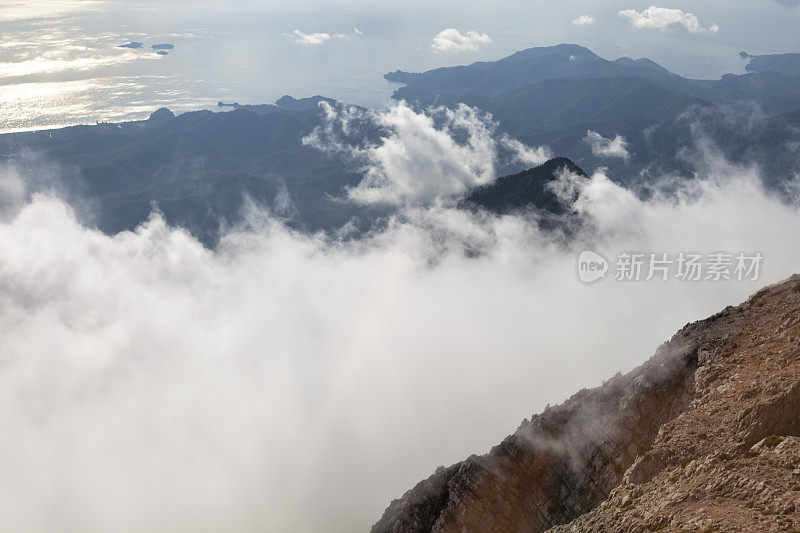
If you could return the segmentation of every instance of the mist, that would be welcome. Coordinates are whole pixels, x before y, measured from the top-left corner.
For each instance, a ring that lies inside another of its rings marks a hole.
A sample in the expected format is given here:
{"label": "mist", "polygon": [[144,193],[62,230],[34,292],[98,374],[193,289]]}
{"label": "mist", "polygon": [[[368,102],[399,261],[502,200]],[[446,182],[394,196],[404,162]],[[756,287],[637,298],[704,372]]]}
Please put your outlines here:
{"label": "mist", "polygon": [[[437,161],[435,180],[455,165],[448,157],[474,162],[472,151],[493,154],[495,148],[479,128],[475,143],[418,143],[434,129],[406,108],[395,112],[389,144],[368,147],[379,192],[406,201],[384,229],[350,241],[295,232],[266,209],[249,204],[242,224],[227,231],[216,250],[206,249],[185,230],[169,226],[157,211],[136,230],[108,236],[90,227],[52,187],[26,192],[27,182],[57,183],[57,176],[27,177],[9,165],[0,170],[0,190],[5,191],[0,222],[0,423],[4,437],[0,443],[0,526],[10,531],[350,531],[366,529],[379,518],[386,505],[441,464],[451,464],[472,453],[484,453],[534,412],[639,364],[685,323],[713,313],[798,270],[800,250],[787,240],[800,229],[800,209],[764,191],[758,173],[706,153],[705,174],[644,200],[615,184],[601,169],[588,178],[565,174],[558,185],[579,195],[574,207],[584,224],[571,239],[538,230],[535,214],[502,217],[456,209],[450,196],[471,182],[464,177],[453,186],[398,189],[430,161]],[[760,252],[765,257],[759,280],[746,282],[616,281],[610,278],[587,286],[577,279],[576,260],[585,248],[612,258],[619,253]],[[404,122],[425,135],[405,135]],[[398,153],[418,160],[394,164]],[[484,168],[478,183],[494,177]]]}

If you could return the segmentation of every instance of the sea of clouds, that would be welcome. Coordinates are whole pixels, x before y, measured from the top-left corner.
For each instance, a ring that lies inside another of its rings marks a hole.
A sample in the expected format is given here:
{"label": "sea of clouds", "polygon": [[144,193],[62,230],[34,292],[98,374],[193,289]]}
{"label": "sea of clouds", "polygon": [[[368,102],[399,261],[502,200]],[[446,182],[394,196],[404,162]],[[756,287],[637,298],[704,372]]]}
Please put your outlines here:
{"label": "sea of clouds", "polygon": [[[260,207],[246,207],[246,223],[228,231],[215,251],[203,247],[185,230],[167,225],[157,211],[136,230],[108,236],[86,224],[55,186],[58,176],[34,177],[23,167],[7,164],[0,170],[0,453],[0,530],[33,532],[324,531],[363,531],[379,518],[386,505],[442,464],[487,451],[535,411],[643,362],[681,326],[743,300],[760,287],[798,272],[800,250],[793,241],[800,227],[800,208],[763,191],[756,169],[730,166],[707,151],[704,175],[641,198],[613,183],[600,168],[587,179],[564,174],[560,186],[579,195],[575,207],[584,225],[571,237],[538,231],[534,215],[501,217],[455,209],[452,195],[495,178],[478,156],[497,150],[483,133],[486,121],[464,109],[449,118],[468,134],[458,142],[442,138],[455,132],[406,107],[385,110],[385,140],[353,149],[366,166],[364,186],[347,192],[353,200],[392,199],[400,211],[385,228],[355,240],[297,233]],[[578,280],[575,261],[585,248],[610,258],[621,252],[761,252],[765,258],[758,282],[602,281],[587,286]],[[463,169],[475,167],[481,172],[473,178]]]}

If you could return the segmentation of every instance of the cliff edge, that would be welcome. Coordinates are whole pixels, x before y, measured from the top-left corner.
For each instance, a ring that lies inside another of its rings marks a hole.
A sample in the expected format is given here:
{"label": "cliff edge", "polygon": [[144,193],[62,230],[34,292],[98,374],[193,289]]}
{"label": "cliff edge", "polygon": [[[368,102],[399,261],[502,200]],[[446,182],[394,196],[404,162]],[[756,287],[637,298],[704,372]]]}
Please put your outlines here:
{"label": "cliff edge", "polygon": [[581,391],[565,402],[523,422],[516,432],[483,456],[474,456],[436,472],[390,504],[372,532],[462,532],[705,531],[794,531],[800,522],[800,404],[800,276],[794,276],[785,282],[762,290],[737,307],[731,307],[705,320],[687,325],[659,349],[649,361],[626,375],[617,375],[598,388]]}

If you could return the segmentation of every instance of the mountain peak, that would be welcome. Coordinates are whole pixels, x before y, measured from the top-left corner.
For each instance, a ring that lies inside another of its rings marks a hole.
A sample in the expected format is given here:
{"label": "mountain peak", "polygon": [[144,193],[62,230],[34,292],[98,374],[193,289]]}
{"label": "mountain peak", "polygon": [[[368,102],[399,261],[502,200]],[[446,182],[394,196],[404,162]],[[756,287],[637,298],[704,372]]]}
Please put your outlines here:
{"label": "mountain peak", "polygon": [[169,109],[164,107],[158,109],[151,114],[148,119],[149,122],[154,123],[167,121],[175,118],[175,114]]}
{"label": "mountain peak", "polygon": [[533,57],[539,57],[556,56],[563,57],[568,59],[572,56],[582,56],[591,58],[602,59],[589,49],[583,46],[575,44],[562,43],[554,46],[534,47],[517,52],[500,61],[507,61],[523,59],[529,59]]}
{"label": "mountain peak", "polygon": [[543,164],[513,175],[501,177],[491,183],[477,187],[468,193],[463,202],[464,206],[481,208],[497,214],[504,214],[523,209],[538,209],[550,214],[559,215],[564,213],[571,207],[564,204],[547,185],[558,179],[561,172],[565,171],[582,176],[586,176],[583,170],[568,158],[560,157],[549,160]]}
{"label": "mountain peak", "polygon": [[676,76],[674,74],[656,62],[646,58],[633,59],[629,57],[620,57],[614,61],[614,63],[625,66],[633,66],[646,67],[671,75]]}

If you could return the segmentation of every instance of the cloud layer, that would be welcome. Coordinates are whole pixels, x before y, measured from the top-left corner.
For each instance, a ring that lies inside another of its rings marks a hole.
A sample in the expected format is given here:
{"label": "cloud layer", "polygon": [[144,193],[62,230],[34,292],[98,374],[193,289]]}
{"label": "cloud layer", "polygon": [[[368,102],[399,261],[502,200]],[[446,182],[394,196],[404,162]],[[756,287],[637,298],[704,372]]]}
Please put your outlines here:
{"label": "cloud layer", "polygon": [[[800,231],[800,210],[764,193],[757,175],[707,155],[706,175],[661,195],[657,186],[646,202],[599,173],[587,178],[564,174],[556,189],[577,193],[575,207],[587,228],[566,245],[555,235],[542,234],[528,217],[496,217],[449,208],[447,198],[403,209],[385,228],[355,242],[293,233],[265,211],[248,207],[247,225],[227,233],[216,252],[207,250],[182,230],[167,226],[157,214],[135,231],[108,236],[79,223],[69,206],[50,193],[30,194],[28,169],[2,168],[0,219],[0,426],[5,430],[0,445],[0,523],[8,531],[48,532],[155,531],[352,531],[368,529],[389,502],[441,464],[449,464],[498,442],[534,411],[641,362],[679,326],[741,300],[765,283],[785,278],[800,265],[800,250],[785,238]],[[760,251],[765,257],[761,280],[752,283],[618,282],[608,280],[589,286],[577,281],[576,258],[587,248],[611,258],[621,252]],[[390,145],[365,148],[380,172],[417,172],[420,180],[451,166],[430,158],[442,148],[472,159],[435,135],[445,130],[421,118],[402,106],[384,116]],[[470,150],[488,150],[489,142],[480,131]],[[450,120],[475,124],[466,109]]]}
{"label": "cloud layer", "polygon": [[470,30],[463,35],[459,30],[450,28],[442,31],[434,37],[431,44],[431,48],[436,52],[453,52],[476,51],[483,45],[492,43],[492,41],[489,35]]}
{"label": "cloud layer", "polygon": [[715,24],[711,25],[708,29],[701,25],[697,17],[691,13],[686,13],[678,9],[671,9],[652,6],[640,12],[632,9],[619,11],[619,15],[630,20],[631,25],[636,28],[644,28],[657,29],[663,32],[671,31],[681,29],[691,33],[705,33],[703,32],[716,33],[719,31],[719,26]]}

